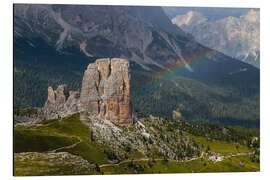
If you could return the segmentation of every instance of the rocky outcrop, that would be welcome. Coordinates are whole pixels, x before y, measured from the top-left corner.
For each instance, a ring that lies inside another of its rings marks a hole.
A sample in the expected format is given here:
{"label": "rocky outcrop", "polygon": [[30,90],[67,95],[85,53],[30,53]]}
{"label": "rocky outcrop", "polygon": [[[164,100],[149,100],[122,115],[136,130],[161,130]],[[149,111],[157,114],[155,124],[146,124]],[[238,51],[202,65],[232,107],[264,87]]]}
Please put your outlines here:
{"label": "rocky outcrop", "polygon": [[85,117],[89,116],[108,120],[116,124],[123,125],[129,125],[133,123],[133,119],[135,119],[134,114],[132,110],[130,98],[130,83],[129,60],[114,58],[112,59],[106,58],[104,59],[98,59],[95,63],[89,64],[84,74],[81,93],[74,91],[70,91],[67,85],[61,85],[54,91],[52,87],[48,87],[48,97],[43,109],[44,114],[46,114],[46,119],[58,118],[66,116],[77,112],[81,112],[81,115]]}
{"label": "rocky outcrop", "polygon": [[95,63],[89,64],[86,71],[85,71],[82,83],[82,88],[80,98],[81,107],[81,111],[88,112],[90,116],[102,118],[110,121],[117,124],[122,125],[129,125],[133,123],[133,116],[130,98],[130,82],[129,61],[124,59],[112,58],[114,59],[105,58],[107,59],[98,59]]}
{"label": "rocky outcrop", "polygon": [[48,89],[48,97],[46,102],[45,103],[44,107],[40,108],[36,108],[24,109],[19,110],[14,113],[14,121],[15,125],[29,125],[41,122],[42,121],[48,119],[52,119],[61,118],[70,115],[74,113],[79,112],[80,108],[80,93],[77,91],[70,91],[67,85],[61,85],[55,90],[53,90],[53,88],[49,86]]}
{"label": "rocky outcrop", "polygon": [[198,24],[208,21],[207,20],[207,18],[206,18],[201,14],[197,12],[193,11],[189,11],[187,14],[182,15],[178,15],[171,20],[173,24],[175,24],[179,27],[183,26],[184,25],[188,25],[186,26],[193,24],[191,25]]}
{"label": "rocky outcrop", "polygon": [[14,125],[23,125],[25,126],[34,124],[39,123],[43,120],[46,119],[46,116],[43,112],[42,108],[26,108],[22,109],[18,109],[14,110],[14,117],[13,115],[14,121]]}
{"label": "rocky outcrop", "polygon": [[43,108],[44,111],[47,115],[47,119],[54,118],[64,117],[79,111],[79,107],[80,103],[79,104],[80,97],[80,93],[76,91],[70,91],[67,85],[61,85],[55,90],[54,91],[52,87],[48,87],[48,97],[46,102]]}
{"label": "rocky outcrop", "polygon": [[45,104],[45,108],[47,106],[53,105],[60,106],[64,105],[67,100],[69,96],[69,90],[67,86],[68,85],[59,85],[55,92],[52,87],[48,87],[48,98]]}
{"label": "rocky outcrop", "polygon": [[182,117],[180,116],[182,116],[180,112],[176,110],[173,110],[172,113],[172,118],[174,119],[178,119]]}

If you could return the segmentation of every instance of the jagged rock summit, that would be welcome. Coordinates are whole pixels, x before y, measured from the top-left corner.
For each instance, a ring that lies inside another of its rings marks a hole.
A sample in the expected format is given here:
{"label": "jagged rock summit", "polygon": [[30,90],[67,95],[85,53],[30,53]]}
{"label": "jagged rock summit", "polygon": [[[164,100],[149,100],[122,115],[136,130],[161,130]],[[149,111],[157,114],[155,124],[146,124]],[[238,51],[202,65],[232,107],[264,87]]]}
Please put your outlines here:
{"label": "jagged rock summit", "polygon": [[84,74],[80,98],[81,111],[87,112],[90,116],[94,117],[103,118],[117,124],[122,125],[129,125],[133,123],[133,116],[131,103],[130,98],[130,80],[129,61],[124,59],[114,58],[107,58],[103,59],[98,59],[95,63],[89,64]]}
{"label": "jagged rock summit", "polygon": [[97,59],[95,63],[89,64],[83,76],[81,94],[77,91],[70,91],[67,85],[61,85],[54,91],[52,87],[48,87],[48,97],[43,109],[47,119],[63,117],[78,112],[84,115],[86,113],[89,117],[105,119],[119,125],[128,125],[133,124],[133,119],[135,119],[134,113],[132,109],[130,98],[130,80],[129,61],[124,59],[114,58],[106,58],[102,59]]}
{"label": "jagged rock summit", "polygon": [[53,90],[53,88],[49,86],[48,89],[48,97],[46,102],[43,108],[44,112],[46,113],[48,117],[46,118],[55,118],[64,117],[79,111],[80,107],[80,93],[77,91],[70,91],[67,85],[61,85],[55,90]]}

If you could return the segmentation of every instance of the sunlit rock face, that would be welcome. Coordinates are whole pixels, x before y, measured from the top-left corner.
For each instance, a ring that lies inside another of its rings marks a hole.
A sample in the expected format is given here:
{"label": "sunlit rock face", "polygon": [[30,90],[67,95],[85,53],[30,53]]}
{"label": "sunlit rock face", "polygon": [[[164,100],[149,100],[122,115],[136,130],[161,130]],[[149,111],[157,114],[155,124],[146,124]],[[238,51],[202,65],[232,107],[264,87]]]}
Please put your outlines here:
{"label": "sunlit rock face", "polygon": [[114,58],[111,59],[107,58],[105,59],[99,59],[94,63],[88,65],[87,69],[84,74],[80,99],[81,110],[88,112],[90,116],[96,117],[103,118],[117,124],[122,125],[129,125],[133,123],[132,110],[130,98],[130,82],[129,61],[124,59]]}

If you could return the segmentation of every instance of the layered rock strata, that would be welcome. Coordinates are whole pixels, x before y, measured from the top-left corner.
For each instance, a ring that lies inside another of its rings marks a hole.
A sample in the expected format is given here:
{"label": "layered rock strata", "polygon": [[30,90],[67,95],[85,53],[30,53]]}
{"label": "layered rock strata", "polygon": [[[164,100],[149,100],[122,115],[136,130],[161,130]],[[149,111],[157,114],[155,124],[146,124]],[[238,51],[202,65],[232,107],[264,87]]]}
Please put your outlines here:
{"label": "layered rock strata", "polygon": [[87,112],[90,116],[102,118],[110,121],[117,124],[122,125],[129,125],[133,123],[132,110],[130,98],[130,82],[129,61],[124,59],[114,58],[110,59],[106,58],[104,59],[98,59],[95,63],[89,64],[86,71],[85,71],[82,83],[82,88],[80,96],[80,100],[81,110]]}

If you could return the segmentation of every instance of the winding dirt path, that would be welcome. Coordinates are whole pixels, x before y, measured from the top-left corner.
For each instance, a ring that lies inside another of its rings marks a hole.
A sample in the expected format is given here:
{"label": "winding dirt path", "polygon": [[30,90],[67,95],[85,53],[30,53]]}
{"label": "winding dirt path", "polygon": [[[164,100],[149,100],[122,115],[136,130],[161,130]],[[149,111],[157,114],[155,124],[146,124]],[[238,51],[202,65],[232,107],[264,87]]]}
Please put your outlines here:
{"label": "winding dirt path", "polygon": [[80,143],[82,142],[81,138],[80,138],[76,136],[72,136],[72,137],[76,137],[79,141],[71,145],[64,146],[53,150],[47,151],[47,152],[51,153],[55,153],[56,151],[64,149],[70,149],[75,147]]}
{"label": "winding dirt path", "polygon": [[[155,158],[157,159],[149,158],[137,158],[139,159],[135,159],[131,160],[131,159],[124,160],[118,163],[114,164],[110,163],[112,164],[103,164],[98,167],[118,166],[124,163],[132,162],[147,161],[151,160],[160,161],[165,160],[162,158]],[[204,154],[204,153],[205,152],[201,153],[200,157],[197,157],[186,160],[182,160],[182,161],[172,159],[168,159],[168,161],[175,162],[187,162],[202,158]]]}
{"label": "winding dirt path", "polygon": [[[105,167],[114,166],[118,166],[125,163],[132,162],[146,161],[151,160],[160,161],[165,159],[159,158],[155,159],[149,158],[137,158],[139,159],[135,159],[131,160],[131,159],[121,161],[121,162],[113,164],[114,163],[108,164],[103,164],[99,165],[100,168]],[[200,156],[201,157],[197,157],[185,160],[180,160],[180,161],[178,160],[168,159],[168,161],[173,162],[188,162],[203,158],[204,152],[202,152]],[[254,154],[254,152],[249,152],[245,153],[239,153],[225,156],[223,160],[230,157],[242,156]]]}
{"label": "winding dirt path", "polygon": [[[138,158],[140,159],[136,159],[130,160],[131,159],[124,160],[118,163],[112,164],[114,163],[109,164],[105,164],[99,165],[100,169],[102,167],[114,166],[118,166],[124,163],[133,162],[141,161],[145,161],[152,160],[151,158]],[[160,160],[164,160],[162,159],[154,159],[155,161]]]}

